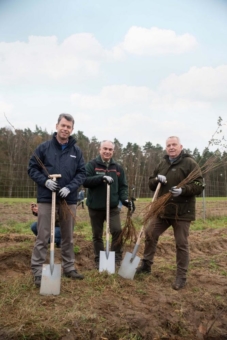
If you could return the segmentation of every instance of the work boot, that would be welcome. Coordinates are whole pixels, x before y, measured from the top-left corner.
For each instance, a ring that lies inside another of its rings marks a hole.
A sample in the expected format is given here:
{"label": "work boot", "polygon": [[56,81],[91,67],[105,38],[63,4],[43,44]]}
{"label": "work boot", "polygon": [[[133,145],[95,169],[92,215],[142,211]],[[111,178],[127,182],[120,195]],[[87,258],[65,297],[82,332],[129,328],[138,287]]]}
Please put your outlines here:
{"label": "work boot", "polygon": [[56,243],[56,248],[61,248],[61,242],[57,242],[59,243]]}
{"label": "work boot", "polygon": [[77,279],[81,280],[85,278],[84,277],[83,275],[78,273],[76,270],[71,270],[73,271],[65,272],[64,271],[63,275],[68,278],[72,278],[73,280]]}
{"label": "work boot", "polygon": [[150,261],[144,260],[142,260],[142,262],[140,266],[138,268],[137,266],[136,273],[137,274],[150,274],[151,272],[151,266],[149,262]]}
{"label": "work boot", "polygon": [[37,288],[39,288],[41,285],[41,276],[35,276],[34,279],[34,283]]}
{"label": "work boot", "polygon": [[115,265],[118,269],[121,265],[121,260],[116,260],[115,263]]}
{"label": "work boot", "polygon": [[186,284],[186,278],[177,277],[175,281],[172,285],[172,288],[175,290],[179,290],[183,288]]}

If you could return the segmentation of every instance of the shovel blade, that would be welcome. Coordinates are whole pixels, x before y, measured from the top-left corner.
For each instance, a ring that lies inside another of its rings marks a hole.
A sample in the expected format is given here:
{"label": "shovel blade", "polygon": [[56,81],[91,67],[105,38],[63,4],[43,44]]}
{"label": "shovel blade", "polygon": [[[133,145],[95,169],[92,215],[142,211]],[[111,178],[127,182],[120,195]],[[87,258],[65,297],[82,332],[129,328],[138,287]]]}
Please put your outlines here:
{"label": "shovel blade", "polygon": [[100,251],[99,269],[99,272],[106,271],[110,274],[114,274],[115,272],[115,252],[111,251],[109,252],[108,257],[107,259],[107,256],[106,251]]}
{"label": "shovel blade", "polygon": [[51,269],[50,265],[46,264],[44,264],[42,270],[42,274],[40,290],[40,294],[43,295],[58,295],[60,294],[61,274],[61,264],[54,264],[53,271],[51,271]]}
{"label": "shovel blade", "polygon": [[134,276],[136,272],[136,268],[138,267],[140,260],[141,259],[137,256],[136,255],[131,263],[132,255],[132,253],[126,252],[125,256],[123,260],[119,269],[118,274],[124,278],[133,280]]}

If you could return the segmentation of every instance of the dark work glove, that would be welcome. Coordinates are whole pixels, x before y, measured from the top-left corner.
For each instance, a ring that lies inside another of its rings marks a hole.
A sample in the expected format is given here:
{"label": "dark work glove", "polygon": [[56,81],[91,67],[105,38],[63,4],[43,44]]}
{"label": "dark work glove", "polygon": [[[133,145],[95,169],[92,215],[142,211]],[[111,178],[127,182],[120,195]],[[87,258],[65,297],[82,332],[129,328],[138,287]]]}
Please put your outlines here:
{"label": "dark work glove", "polygon": [[132,203],[132,209],[131,213],[134,213],[135,209],[136,209],[134,201],[135,203],[136,199],[137,198],[132,197],[131,199]]}
{"label": "dark work glove", "polygon": [[133,212],[133,205],[132,201],[126,200],[121,203],[128,208],[130,212]]}
{"label": "dark work glove", "polygon": [[112,177],[108,176],[103,176],[103,180],[108,184],[111,185],[114,181]]}
{"label": "dark work glove", "polygon": [[45,185],[49,190],[54,191],[58,191],[60,188],[57,182],[52,180],[53,179],[49,179],[45,182]]}

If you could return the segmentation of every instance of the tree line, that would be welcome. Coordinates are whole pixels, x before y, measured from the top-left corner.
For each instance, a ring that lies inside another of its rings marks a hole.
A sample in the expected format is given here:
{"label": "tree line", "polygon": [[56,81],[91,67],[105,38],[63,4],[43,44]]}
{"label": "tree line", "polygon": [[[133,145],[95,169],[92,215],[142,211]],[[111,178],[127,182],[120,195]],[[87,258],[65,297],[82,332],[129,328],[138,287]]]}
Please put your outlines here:
{"label": "tree line", "polygon": [[[27,168],[29,160],[36,147],[41,143],[51,138],[53,135],[37,126],[33,132],[29,128],[22,130],[23,129],[0,128],[0,197],[36,197],[36,185],[27,174]],[[152,194],[148,187],[148,179],[155,167],[163,157],[165,152],[162,146],[158,144],[154,145],[150,141],[141,146],[136,143],[128,142],[125,147],[116,138],[114,139],[115,149],[114,157],[124,168],[130,189],[135,188],[136,197],[151,197]],[[212,153],[207,146],[201,153],[196,147],[194,150],[184,149],[187,153],[191,154],[201,167],[210,158],[215,156],[216,162],[218,166],[211,169],[208,173],[204,174],[204,181],[206,184],[206,196],[227,196],[227,177],[226,152],[221,153],[218,149]],[[77,141],[77,145],[81,148],[86,162],[96,157],[99,152],[100,141],[95,137],[90,138],[84,135],[83,131],[78,131],[73,135]]]}

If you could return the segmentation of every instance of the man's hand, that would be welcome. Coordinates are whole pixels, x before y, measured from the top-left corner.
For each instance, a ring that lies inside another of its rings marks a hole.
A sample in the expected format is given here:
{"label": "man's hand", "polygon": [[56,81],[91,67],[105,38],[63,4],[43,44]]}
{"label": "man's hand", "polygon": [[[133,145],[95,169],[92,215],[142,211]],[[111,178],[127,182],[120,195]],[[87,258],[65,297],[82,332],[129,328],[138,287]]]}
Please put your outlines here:
{"label": "man's hand", "polygon": [[170,189],[170,194],[171,192],[173,197],[177,197],[177,196],[181,195],[182,192],[182,188],[178,188],[175,186]]}
{"label": "man's hand", "polygon": [[45,182],[45,186],[50,190],[53,191],[57,191],[59,188],[59,186],[57,182],[52,180],[53,179],[49,179]]}
{"label": "man's hand", "polygon": [[33,203],[31,203],[31,210],[33,215],[36,216],[38,215],[38,208],[37,204]]}
{"label": "man's hand", "polygon": [[122,202],[123,205],[127,207],[130,212],[132,212],[136,209],[133,210],[133,205],[132,201],[126,200]]}
{"label": "man's hand", "polygon": [[70,190],[66,187],[62,187],[64,188],[60,189],[58,194],[63,198],[67,197],[70,192]]}
{"label": "man's hand", "polygon": [[159,174],[157,176],[158,181],[163,184],[167,183],[166,176]]}
{"label": "man's hand", "polygon": [[103,176],[103,180],[108,184],[111,185],[114,181],[112,177],[108,176]]}

